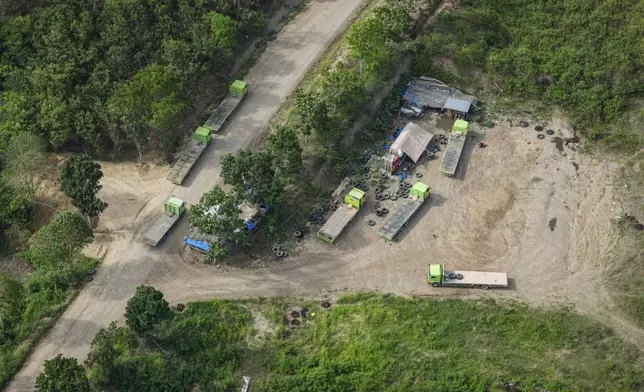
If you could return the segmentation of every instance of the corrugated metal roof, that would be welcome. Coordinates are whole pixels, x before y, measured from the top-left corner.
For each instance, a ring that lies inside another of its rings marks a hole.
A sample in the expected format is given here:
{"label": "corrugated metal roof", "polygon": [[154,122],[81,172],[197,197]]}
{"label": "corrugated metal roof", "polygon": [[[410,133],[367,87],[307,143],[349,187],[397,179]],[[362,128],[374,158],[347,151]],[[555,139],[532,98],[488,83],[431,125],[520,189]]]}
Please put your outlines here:
{"label": "corrugated metal roof", "polygon": [[434,135],[426,131],[416,124],[410,122],[405,127],[401,133],[391,146],[390,151],[392,154],[397,155],[399,150],[401,151],[416,163],[419,160],[425,150],[432,139]]}
{"label": "corrugated metal roof", "polygon": [[449,98],[448,98],[443,107],[443,109],[452,110],[453,110],[464,113],[470,112],[469,111],[471,105],[471,102],[451,97]]}

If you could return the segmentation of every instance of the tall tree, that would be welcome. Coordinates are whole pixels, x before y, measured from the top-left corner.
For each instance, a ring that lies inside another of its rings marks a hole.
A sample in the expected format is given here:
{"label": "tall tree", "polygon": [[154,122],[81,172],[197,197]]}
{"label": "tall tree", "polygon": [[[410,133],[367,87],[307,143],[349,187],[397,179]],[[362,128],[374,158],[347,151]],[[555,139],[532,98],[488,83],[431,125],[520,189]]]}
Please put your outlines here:
{"label": "tall tree", "polygon": [[25,307],[24,296],[24,292],[22,284],[14,279],[8,276],[0,274],[0,346],[6,340],[13,336],[13,329],[19,321]]}
{"label": "tall tree", "polygon": [[60,170],[61,189],[67,196],[71,197],[73,205],[77,207],[83,214],[89,217],[96,217],[106,209],[107,203],[96,197],[97,192],[103,187],[98,183],[103,176],[100,164],[93,161],[86,155],[80,156],[71,156],[62,166]]}
{"label": "tall tree", "polygon": [[322,134],[327,133],[330,124],[329,119],[328,108],[326,104],[322,99],[318,93],[312,92],[307,92],[301,89],[297,89],[294,94],[295,102],[295,106],[300,117],[303,126],[301,130],[304,135],[308,136],[315,132]]}
{"label": "tall tree", "polygon": [[235,192],[239,197],[247,200],[253,204],[258,204],[262,203],[273,204],[280,198],[283,190],[283,185],[280,181],[275,181],[277,168],[273,166],[273,160],[271,154],[265,151],[255,151],[241,150],[236,155],[228,154],[222,157],[221,162],[222,169],[221,174],[225,184],[232,185]]}
{"label": "tall tree", "polygon": [[90,388],[89,383],[84,371],[83,367],[79,364],[75,358],[66,358],[59,354],[54,359],[44,361],[44,371],[37,378],[35,387],[38,392],[89,392]]}
{"label": "tall tree", "polygon": [[272,163],[277,170],[277,175],[283,179],[290,183],[302,173],[302,159],[301,157],[302,151],[296,131],[292,127],[284,126],[280,126],[269,134],[268,141],[268,151],[272,158]]}
{"label": "tall tree", "polygon": [[82,249],[85,246],[92,242],[94,237],[91,229],[88,225],[85,219],[78,214],[73,212],[60,212],[56,216],[50,223],[40,229],[36,234],[25,255],[27,259],[40,268],[54,268],[64,263],[74,262]]}
{"label": "tall tree", "polygon": [[9,143],[4,154],[4,160],[3,179],[6,183],[11,184],[14,188],[22,191],[31,199],[35,198],[36,191],[44,172],[47,168],[48,163],[45,144],[42,138],[35,134],[24,132],[14,136]]}
{"label": "tall tree", "polygon": [[168,320],[173,316],[169,306],[162,293],[151,286],[142,285],[137,288],[133,297],[128,300],[125,313],[126,323],[130,328],[140,336],[153,332],[159,323]]}
{"label": "tall tree", "polygon": [[[241,211],[239,207],[240,200],[233,196],[227,195],[217,184],[211,191],[203,194],[200,200],[199,204],[191,206],[190,210],[189,219],[191,226],[195,227],[203,234],[214,236],[221,240],[225,240],[233,244],[238,245],[243,244],[246,239],[244,222],[240,217]],[[218,243],[218,241],[213,241],[213,244]]]}

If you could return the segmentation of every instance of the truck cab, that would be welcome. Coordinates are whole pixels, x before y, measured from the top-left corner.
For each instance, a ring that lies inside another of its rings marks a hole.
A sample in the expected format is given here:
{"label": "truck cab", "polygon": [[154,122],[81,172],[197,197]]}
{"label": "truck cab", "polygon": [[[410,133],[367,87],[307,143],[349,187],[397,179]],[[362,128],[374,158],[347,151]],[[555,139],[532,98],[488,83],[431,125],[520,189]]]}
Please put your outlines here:
{"label": "truck cab", "polygon": [[208,144],[212,139],[212,134],[210,129],[203,127],[198,127],[192,135],[192,139],[196,141],[201,143]]}
{"label": "truck cab", "polygon": [[245,96],[247,94],[248,88],[248,84],[245,82],[240,80],[236,80],[230,85],[229,86],[229,93],[237,95],[241,97]]}
{"label": "truck cab", "polygon": [[344,203],[345,203],[359,210],[364,202],[365,198],[365,194],[361,189],[353,188],[350,192],[345,195],[344,199]]}
{"label": "truck cab", "polygon": [[438,287],[442,284],[443,272],[443,266],[439,264],[430,264],[427,276],[427,280],[429,284],[430,284],[434,287]]}
{"label": "truck cab", "polygon": [[430,195],[430,188],[428,185],[421,182],[416,182],[411,189],[410,194],[413,198],[418,198],[418,200],[423,201]]}
{"label": "truck cab", "polygon": [[167,200],[164,204],[165,214],[171,217],[176,216],[181,216],[185,211],[186,207],[186,203],[183,201],[173,196]]}

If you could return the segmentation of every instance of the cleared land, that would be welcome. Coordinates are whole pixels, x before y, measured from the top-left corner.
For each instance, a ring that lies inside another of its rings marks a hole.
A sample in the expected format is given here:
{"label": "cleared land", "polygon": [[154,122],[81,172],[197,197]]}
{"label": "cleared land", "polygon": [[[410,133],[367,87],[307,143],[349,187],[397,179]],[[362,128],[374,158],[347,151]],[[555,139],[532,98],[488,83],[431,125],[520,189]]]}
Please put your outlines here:
{"label": "cleared land", "polygon": [[106,253],[99,272],[93,282],[87,286],[69,307],[49,334],[38,346],[9,386],[7,391],[31,391],[43,361],[53,357],[58,353],[83,359],[96,332],[123,314],[126,302],[138,285],[144,283],[149,277],[174,265],[165,249],[176,247],[187,232],[185,220],[181,221],[162,248],[152,249],[139,242],[141,236],[162,210],[164,199],[173,194],[191,204],[196,203],[201,195],[219,180],[219,159],[224,154],[248,147],[256,137],[264,132],[271,117],[302,78],[309,67],[343,28],[360,3],[359,0],[312,1],[271,43],[244,80],[250,85],[249,95],[231,120],[226,130],[213,141],[182,186],[176,187],[166,180],[167,168],[152,167],[139,170],[135,165],[102,163],[105,176],[100,197],[111,205],[102,218],[98,235],[104,237],[101,253]]}

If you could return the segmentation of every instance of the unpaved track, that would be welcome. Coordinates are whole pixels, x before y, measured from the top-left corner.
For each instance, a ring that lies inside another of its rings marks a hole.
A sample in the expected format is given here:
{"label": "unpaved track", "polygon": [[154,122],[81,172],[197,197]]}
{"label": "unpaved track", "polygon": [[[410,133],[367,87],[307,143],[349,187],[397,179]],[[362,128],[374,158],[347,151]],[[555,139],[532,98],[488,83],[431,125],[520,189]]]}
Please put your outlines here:
{"label": "unpaved track", "polygon": [[266,50],[245,79],[250,84],[250,93],[231,121],[224,134],[216,138],[182,187],[173,187],[157,167],[149,172],[136,177],[137,168],[133,165],[104,165],[105,178],[102,196],[110,203],[101,226],[105,242],[109,242],[109,250],[94,281],[87,286],[72,303],[45,339],[38,345],[21,370],[8,387],[7,391],[31,391],[44,361],[60,353],[84,360],[89,350],[91,341],[99,329],[122,317],[126,302],[138,285],[144,283],[152,272],[165,269],[165,249],[173,247],[185,233],[185,219],[161,249],[151,249],[137,241],[140,236],[161,209],[163,200],[173,194],[192,204],[198,202],[200,196],[219,180],[219,162],[221,155],[250,146],[253,140],[264,132],[271,117],[330,43],[344,28],[360,4],[360,0],[314,0],[295,19],[284,28],[275,41],[269,42]]}

